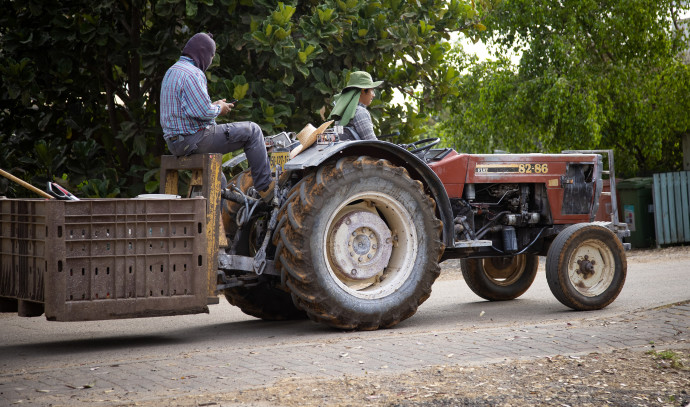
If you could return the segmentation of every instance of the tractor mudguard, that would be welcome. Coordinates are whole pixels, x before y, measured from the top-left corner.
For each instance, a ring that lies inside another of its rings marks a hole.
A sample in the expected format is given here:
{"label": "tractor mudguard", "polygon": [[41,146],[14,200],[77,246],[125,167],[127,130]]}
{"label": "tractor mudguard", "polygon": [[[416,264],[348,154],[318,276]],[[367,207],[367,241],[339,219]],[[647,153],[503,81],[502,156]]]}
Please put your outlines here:
{"label": "tractor mudguard", "polygon": [[453,247],[453,219],[451,206],[446,190],[438,177],[423,160],[398,145],[388,142],[377,140],[363,140],[359,141],[348,141],[325,145],[317,144],[299,154],[285,164],[284,169],[288,171],[296,171],[317,167],[333,157],[364,155],[388,160],[396,165],[406,168],[412,178],[421,181],[432,196],[436,203],[438,212],[443,225],[443,243],[448,247]]}

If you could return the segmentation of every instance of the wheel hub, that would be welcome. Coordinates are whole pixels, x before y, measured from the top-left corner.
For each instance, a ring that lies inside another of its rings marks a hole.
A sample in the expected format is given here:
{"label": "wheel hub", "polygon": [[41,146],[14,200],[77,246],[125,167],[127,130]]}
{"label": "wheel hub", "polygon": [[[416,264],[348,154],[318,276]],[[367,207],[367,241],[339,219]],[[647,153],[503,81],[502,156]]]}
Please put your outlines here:
{"label": "wheel hub", "polygon": [[366,280],[382,272],[388,264],[390,258],[393,245],[390,229],[378,215],[366,210],[357,210],[348,213],[343,216],[335,223],[329,238],[329,252],[332,263],[338,272],[348,278],[356,280]]}
{"label": "wheel hub", "polygon": [[370,229],[366,227],[363,227],[353,232],[350,244],[349,245],[354,255],[360,256],[370,254],[369,252],[372,250],[372,246],[377,246],[375,237],[372,233]]}
{"label": "wheel hub", "polygon": [[575,271],[586,279],[595,273],[594,265],[596,264],[596,260],[590,260],[588,255],[585,255],[583,259],[577,261],[579,268]]}
{"label": "wheel hub", "polygon": [[595,239],[588,239],[576,247],[570,257],[568,271],[570,280],[574,288],[583,295],[589,297],[593,297],[602,294],[609,286],[615,275],[615,265],[613,253],[606,244],[599,240]]}
{"label": "wheel hub", "polygon": [[515,270],[520,268],[520,265],[513,265],[513,260],[519,261],[519,257],[515,259],[507,257],[492,257],[484,260],[484,266],[485,270],[489,276],[495,279],[505,279],[510,277],[514,274]]}

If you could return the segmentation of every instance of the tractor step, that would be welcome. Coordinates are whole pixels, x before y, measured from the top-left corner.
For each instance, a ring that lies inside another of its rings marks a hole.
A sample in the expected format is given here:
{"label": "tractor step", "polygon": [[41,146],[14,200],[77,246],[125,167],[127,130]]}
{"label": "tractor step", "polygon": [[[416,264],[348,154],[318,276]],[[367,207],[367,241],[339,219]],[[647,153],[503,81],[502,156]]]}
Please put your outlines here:
{"label": "tractor step", "polygon": [[454,247],[457,248],[470,248],[485,247],[489,247],[493,244],[491,240],[460,240],[454,242]]}

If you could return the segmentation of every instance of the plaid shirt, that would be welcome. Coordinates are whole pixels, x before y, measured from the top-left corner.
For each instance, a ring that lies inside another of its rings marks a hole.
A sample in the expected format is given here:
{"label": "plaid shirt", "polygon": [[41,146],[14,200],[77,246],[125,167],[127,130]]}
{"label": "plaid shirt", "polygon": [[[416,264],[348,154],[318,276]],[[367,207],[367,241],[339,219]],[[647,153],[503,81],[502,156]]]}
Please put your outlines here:
{"label": "plaid shirt", "polygon": [[193,134],[215,123],[215,119],[219,114],[222,108],[218,105],[213,105],[208,94],[206,77],[202,71],[196,67],[192,59],[183,55],[166,73],[162,82],[160,101],[160,119],[165,139],[175,135],[184,135]]}
{"label": "plaid shirt", "polygon": [[376,140],[377,138],[374,133],[372,120],[370,114],[365,105],[364,105],[359,102],[354,115],[347,127],[353,127],[362,140]]}

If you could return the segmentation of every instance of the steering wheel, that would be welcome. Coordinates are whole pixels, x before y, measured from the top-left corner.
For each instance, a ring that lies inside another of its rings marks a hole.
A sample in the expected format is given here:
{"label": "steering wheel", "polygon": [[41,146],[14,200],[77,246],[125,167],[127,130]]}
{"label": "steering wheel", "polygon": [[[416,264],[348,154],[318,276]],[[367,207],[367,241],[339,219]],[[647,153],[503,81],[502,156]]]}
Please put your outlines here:
{"label": "steering wheel", "polygon": [[426,153],[426,152],[439,143],[440,143],[441,139],[436,137],[437,138],[427,138],[420,140],[416,141],[405,146],[407,150],[414,154],[419,155],[423,155],[422,152]]}

